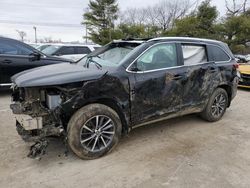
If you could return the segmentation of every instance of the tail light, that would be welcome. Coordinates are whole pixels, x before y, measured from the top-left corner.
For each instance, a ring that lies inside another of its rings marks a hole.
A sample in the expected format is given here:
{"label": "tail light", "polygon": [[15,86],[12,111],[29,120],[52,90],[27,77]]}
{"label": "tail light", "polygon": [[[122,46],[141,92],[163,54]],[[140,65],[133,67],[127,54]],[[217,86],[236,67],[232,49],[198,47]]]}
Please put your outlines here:
{"label": "tail light", "polygon": [[239,68],[239,64],[237,63],[236,63],[232,65],[235,67],[233,68],[238,69]]}

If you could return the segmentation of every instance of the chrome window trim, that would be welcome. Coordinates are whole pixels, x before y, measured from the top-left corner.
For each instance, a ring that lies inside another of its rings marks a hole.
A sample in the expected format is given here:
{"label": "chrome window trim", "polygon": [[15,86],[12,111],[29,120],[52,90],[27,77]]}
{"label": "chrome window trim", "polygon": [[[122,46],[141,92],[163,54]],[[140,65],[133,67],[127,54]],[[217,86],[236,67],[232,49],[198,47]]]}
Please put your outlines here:
{"label": "chrome window trim", "polygon": [[11,83],[2,83],[0,84],[1,88],[3,86],[11,86],[13,84]]}
{"label": "chrome window trim", "polygon": [[[201,43],[185,41],[169,41],[167,42],[160,42],[153,45],[144,50],[133,62],[129,64],[130,65],[126,68],[126,72],[131,73],[137,73],[142,74],[140,73],[154,72],[164,70],[173,69],[183,67],[193,66],[207,64],[207,63],[211,63],[211,61],[202,63],[195,64],[189,65],[181,65],[172,67],[168,67],[164,68],[151,70],[145,71],[130,71],[129,68],[145,53],[150,49],[155,46],[157,45],[164,44],[173,43],[175,44],[180,43],[184,43],[200,45],[208,45],[215,46],[221,49],[227,54],[230,59],[227,61],[218,61],[213,63],[219,64],[223,63],[227,63],[231,61],[232,61],[232,59],[229,53],[222,48],[221,46],[214,44]],[[152,41],[154,40],[149,40]]]}
{"label": "chrome window trim", "polygon": [[[29,55],[24,55],[10,54],[0,54],[1,57],[17,58],[19,57],[22,58],[30,58],[33,56]],[[40,57],[42,57],[46,58],[47,56],[43,54],[38,53],[42,56]]]}
{"label": "chrome window trim", "polygon": [[160,70],[163,70],[171,68],[176,68],[181,66],[179,66],[170,67],[159,69],[157,69],[145,71],[130,71],[129,69],[133,64],[134,63],[143,55],[149,50],[155,46],[163,44],[176,44],[176,42],[174,41],[171,41],[167,42],[163,42],[157,43],[149,47],[142,52],[133,62],[129,64],[130,65],[126,68],[126,72],[133,73],[141,73],[152,72]]}

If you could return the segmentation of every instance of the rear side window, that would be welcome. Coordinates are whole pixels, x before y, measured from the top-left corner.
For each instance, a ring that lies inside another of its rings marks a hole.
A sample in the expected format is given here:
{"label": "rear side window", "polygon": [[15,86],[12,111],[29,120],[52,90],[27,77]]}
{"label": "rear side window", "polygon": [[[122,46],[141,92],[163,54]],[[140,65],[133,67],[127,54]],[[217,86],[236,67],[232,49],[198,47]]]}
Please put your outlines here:
{"label": "rear side window", "polygon": [[60,55],[66,55],[75,54],[74,49],[74,47],[62,47],[57,53]]}
{"label": "rear side window", "polygon": [[78,54],[88,54],[92,51],[87,47],[76,47],[77,53]]}
{"label": "rear side window", "polygon": [[230,58],[225,51],[220,48],[216,46],[209,46],[209,50],[211,55],[211,61],[219,62],[220,61],[229,61],[230,59]]}
{"label": "rear side window", "polygon": [[207,62],[207,60],[206,47],[201,45],[194,45],[186,44],[182,44],[182,48],[184,61],[184,65],[192,65],[199,64]]}

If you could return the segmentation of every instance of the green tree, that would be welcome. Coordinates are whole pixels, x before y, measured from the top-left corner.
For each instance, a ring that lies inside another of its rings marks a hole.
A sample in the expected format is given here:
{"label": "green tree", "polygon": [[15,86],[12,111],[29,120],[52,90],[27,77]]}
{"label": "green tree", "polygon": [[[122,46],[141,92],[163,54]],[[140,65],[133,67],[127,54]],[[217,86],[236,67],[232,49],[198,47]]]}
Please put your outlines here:
{"label": "green tree", "polygon": [[112,33],[113,33],[114,26],[114,22],[118,17],[118,5],[116,1],[117,0],[90,0],[89,5],[89,11],[85,12],[83,16],[85,20],[81,23],[84,24],[88,28],[88,32],[90,36],[88,38],[94,42],[101,45],[105,44],[109,42],[113,39]]}
{"label": "green tree", "polygon": [[218,12],[215,6],[211,6],[211,0],[206,0],[202,2],[198,8],[197,12],[193,12],[189,15],[184,18],[176,20],[175,22],[175,26],[172,30],[168,31],[165,33],[166,35],[185,36],[195,37],[212,38],[217,38],[216,34],[217,34],[215,25],[217,17],[218,17]]}
{"label": "green tree", "polygon": [[223,21],[220,25],[220,30],[219,28],[218,33],[220,33],[220,39],[229,44],[229,45],[234,52],[244,51],[243,47],[244,45],[246,49],[246,42],[249,42],[250,40],[250,16],[249,11],[240,15],[234,16],[229,16],[225,19]]}

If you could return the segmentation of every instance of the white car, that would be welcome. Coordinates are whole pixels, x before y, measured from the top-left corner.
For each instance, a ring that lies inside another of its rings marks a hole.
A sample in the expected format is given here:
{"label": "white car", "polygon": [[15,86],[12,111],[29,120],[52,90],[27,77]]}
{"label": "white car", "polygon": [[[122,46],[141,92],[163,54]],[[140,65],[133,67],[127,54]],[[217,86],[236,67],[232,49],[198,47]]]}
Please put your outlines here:
{"label": "white car", "polygon": [[98,48],[102,47],[101,46],[94,44],[55,44],[50,44],[52,45],[42,50],[43,53],[47,55],[56,56],[58,56],[75,61],[77,61],[85,56]]}
{"label": "white car", "polygon": [[246,59],[249,63],[250,59],[250,54],[246,55]]}

